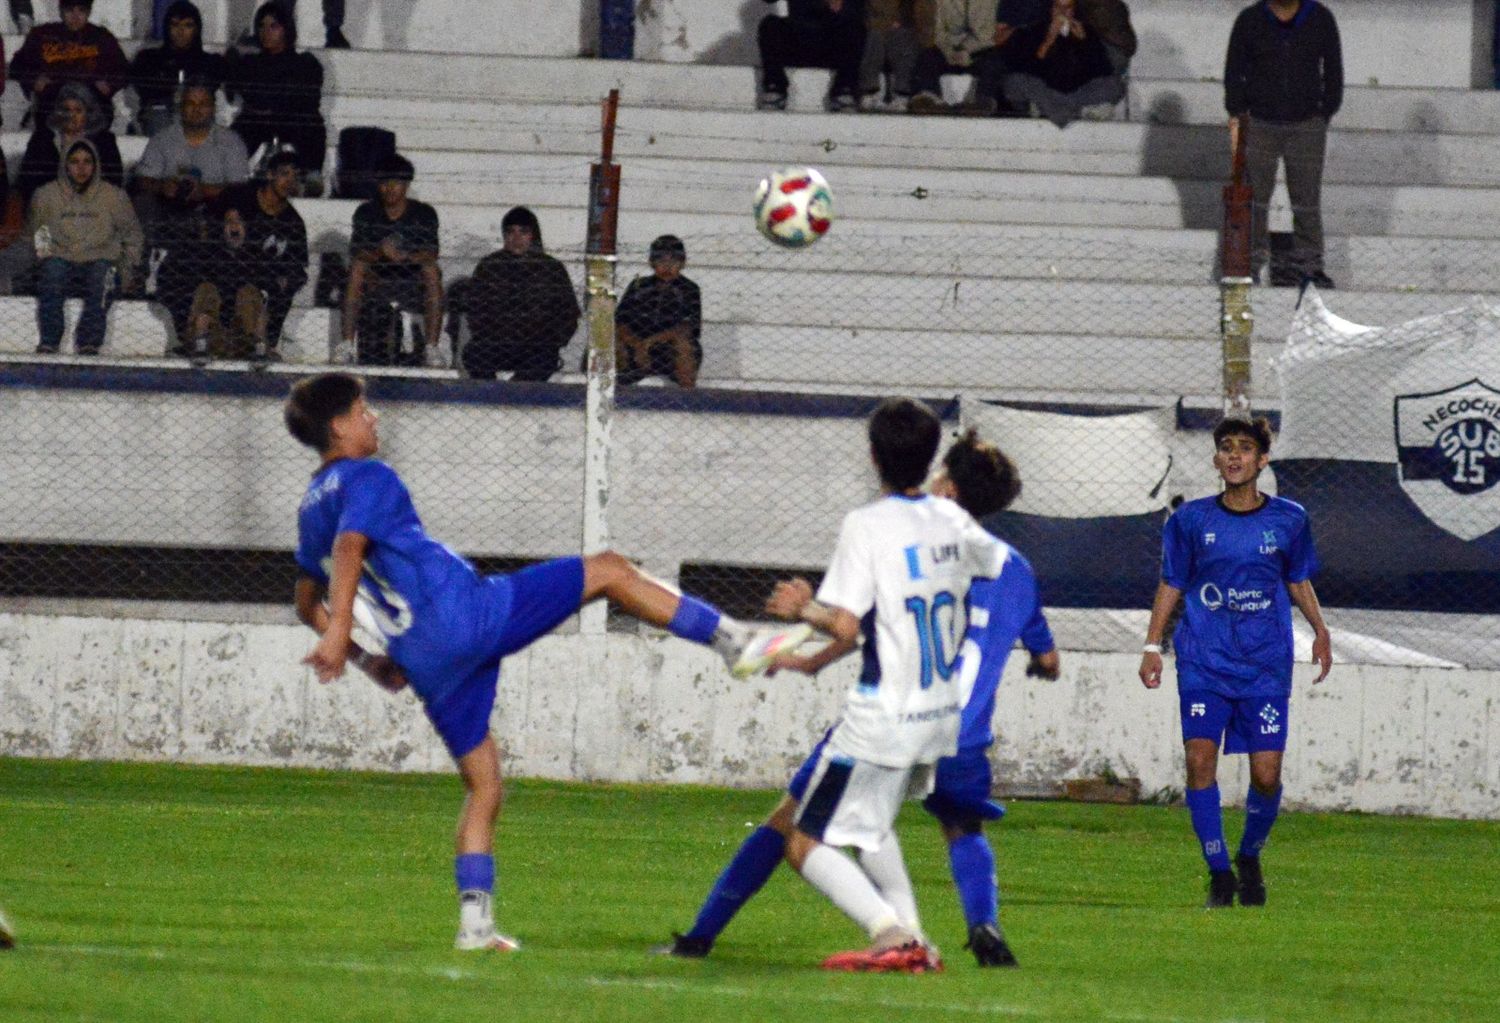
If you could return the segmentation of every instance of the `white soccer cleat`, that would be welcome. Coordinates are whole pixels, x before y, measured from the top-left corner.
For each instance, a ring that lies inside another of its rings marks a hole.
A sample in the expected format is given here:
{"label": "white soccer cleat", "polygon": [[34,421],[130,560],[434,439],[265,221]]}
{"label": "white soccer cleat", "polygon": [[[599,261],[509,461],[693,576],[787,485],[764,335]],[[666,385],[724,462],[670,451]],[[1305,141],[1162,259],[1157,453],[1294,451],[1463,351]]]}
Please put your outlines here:
{"label": "white soccer cleat", "polygon": [[762,631],[755,634],[734,654],[727,658],[733,678],[743,679],[766,670],[780,653],[794,650],[812,636],[813,628],[805,624],[798,624],[783,629]]}
{"label": "white soccer cleat", "polygon": [[9,949],[15,947],[15,930],[9,919],[0,908],[0,950]]}
{"label": "white soccer cleat", "polygon": [[514,952],[520,950],[521,944],[518,939],[496,931],[492,923],[478,927],[460,929],[455,939],[454,948],[460,951],[483,951]]}

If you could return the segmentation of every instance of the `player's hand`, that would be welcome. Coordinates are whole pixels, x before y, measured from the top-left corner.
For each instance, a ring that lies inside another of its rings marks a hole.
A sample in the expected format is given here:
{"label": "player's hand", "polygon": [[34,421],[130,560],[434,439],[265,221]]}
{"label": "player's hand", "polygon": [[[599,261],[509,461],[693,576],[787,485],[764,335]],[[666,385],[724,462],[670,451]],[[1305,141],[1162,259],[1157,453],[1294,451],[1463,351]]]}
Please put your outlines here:
{"label": "player's hand", "polygon": [[1139,672],[1139,676],[1144,686],[1149,689],[1157,689],[1161,684],[1161,678],[1164,666],[1162,655],[1158,653],[1146,652],[1142,656]]}
{"label": "player's hand", "polygon": [[806,579],[799,577],[778,582],[766,604],[767,612],[783,620],[794,621],[799,619],[804,609],[813,600],[813,589]]}
{"label": "player's hand", "polygon": [[348,635],[330,627],[324,634],[312,651],[304,658],[303,663],[310,665],[314,670],[320,682],[327,683],[342,677],[350,651],[350,640]]}
{"label": "player's hand", "polygon": [[387,691],[398,692],[410,683],[400,668],[388,655],[368,655],[361,667],[370,678]]}
{"label": "player's hand", "polygon": [[1060,675],[1060,660],[1056,649],[1045,653],[1032,655],[1025,674],[1030,677],[1036,677],[1048,680],[1057,680]]}
{"label": "player's hand", "polygon": [[1314,684],[1321,683],[1328,675],[1332,667],[1331,636],[1327,630],[1321,630],[1315,634],[1312,646],[1312,662],[1321,666],[1320,674],[1314,679]]}

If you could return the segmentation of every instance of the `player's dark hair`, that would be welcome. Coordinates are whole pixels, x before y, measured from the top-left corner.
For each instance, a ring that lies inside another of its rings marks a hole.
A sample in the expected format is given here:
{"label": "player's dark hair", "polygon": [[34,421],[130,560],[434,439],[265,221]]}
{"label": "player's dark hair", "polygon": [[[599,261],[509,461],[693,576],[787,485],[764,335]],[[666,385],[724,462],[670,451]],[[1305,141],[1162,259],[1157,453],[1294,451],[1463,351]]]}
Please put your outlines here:
{"label": "player's dark hair", "polygon": [[1213,432],[1214,444],[1216,448],[1224,438],[1233,435],[1241,435],[1249,437],[1256,443],[1260,454],[1266,455],[1270,453],[1272,442],[1272,433],[1269,421],[1262,416],[1251,420],[1232,418],[1225,418],[1216,426]]}
{"label": "player's dark hair", "polygon": [[958,490],[957,503],[977,519],[1005,509],[1021,494],[1022,486],[1015,464],[996,446],[979,438],[977,431],[971,428],[953,443],[944,456],[943,463],[948,476]]}
{"label": "player's dark hair", "polygon": [[920,487],[924,482],[941,439],[941,423],[936,414],[925,404],[909,398],[887,398],[882,401],[870,418],[868,432],[873,457],[882,482],[892,490],[903,491]]}
{"label": "player's dark hair", "polygon": [[294,384],[284,407],[284,418],[291,436],[320,453],[327,451],[331,443],[329,424],[331,420],[349,411],[355,401],[364,395],[365,387],[363,380],[351,374],[340,372],[332,372],[305,378]]}

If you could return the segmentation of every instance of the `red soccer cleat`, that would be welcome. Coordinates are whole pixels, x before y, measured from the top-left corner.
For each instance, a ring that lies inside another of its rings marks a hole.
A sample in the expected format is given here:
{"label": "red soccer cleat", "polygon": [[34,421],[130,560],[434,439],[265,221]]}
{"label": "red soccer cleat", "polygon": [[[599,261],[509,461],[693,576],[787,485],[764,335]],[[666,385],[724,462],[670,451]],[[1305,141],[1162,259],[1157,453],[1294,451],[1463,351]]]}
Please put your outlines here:
{"label": "red soccer cleat", "polygon": [[941,960],[933,949],[916,941],[884,949],[867,949],[842,952],[829,957],[821,964],[824,970],[847,972],[924,973],[941,971],[943,967]]}

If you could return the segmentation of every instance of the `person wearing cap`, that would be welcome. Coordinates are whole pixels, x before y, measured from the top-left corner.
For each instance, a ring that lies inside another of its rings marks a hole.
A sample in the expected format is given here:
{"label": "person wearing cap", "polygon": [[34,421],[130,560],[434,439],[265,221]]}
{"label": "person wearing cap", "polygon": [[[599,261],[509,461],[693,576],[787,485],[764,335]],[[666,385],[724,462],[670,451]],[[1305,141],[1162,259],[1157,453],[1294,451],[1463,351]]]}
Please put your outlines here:
{"label": "person wearing cap", "polygon": [[462,306],[470,327],[470,338],[462,351],[462,365],[469,377],[494,379],[501,371],[510,371],[514,381],[546,381],[561,368],[561,352],[576,330],[581,313],[569,274],[560,261],[544,252],[540,224],[532,210],[519,206],[508,211],[502,221],[503,247],[481,260],[466,287]]}
{"label": "person wearing cap", "polygon": [[60,0],[60,20],[33,27],[9,66],[9,74],[33,103],[36,122],[45,124],[61,86],[69,82],[80,83],[93,90],[103,107],[109,109],[114,95],[127,81],[128,61],[117,39],[109,29],[89,22],[93,0]]}
{"label": "person wearing cap", "polygon": [[[443,310],[443,289],[439,264],[439,217],[434,207],[407,196],[415,171],[410,161],[398,154],[390,154],[376,167],[377,198],[360,204],[352,217],[351,266],[344,307],[342,340],[334,347],[333,362],[384,365],[427,365],[438,369],[447,364],[440,347]],[[404,348],[399,333],[402,311],[423,316],[423,342],[411,337]]]}
{"label": "person wearing cap", "polygon": [[699,287],[681,273],[686,263],[685,243],[675,235],[661,235],[651,243],[648,259],[653,274],[635,278],[627,289],[616,311],[616,340],[617,382],[630,385],[654,374],[667,377],[686,389],[694,387],[702,360],[701,333],[701,295]]}

